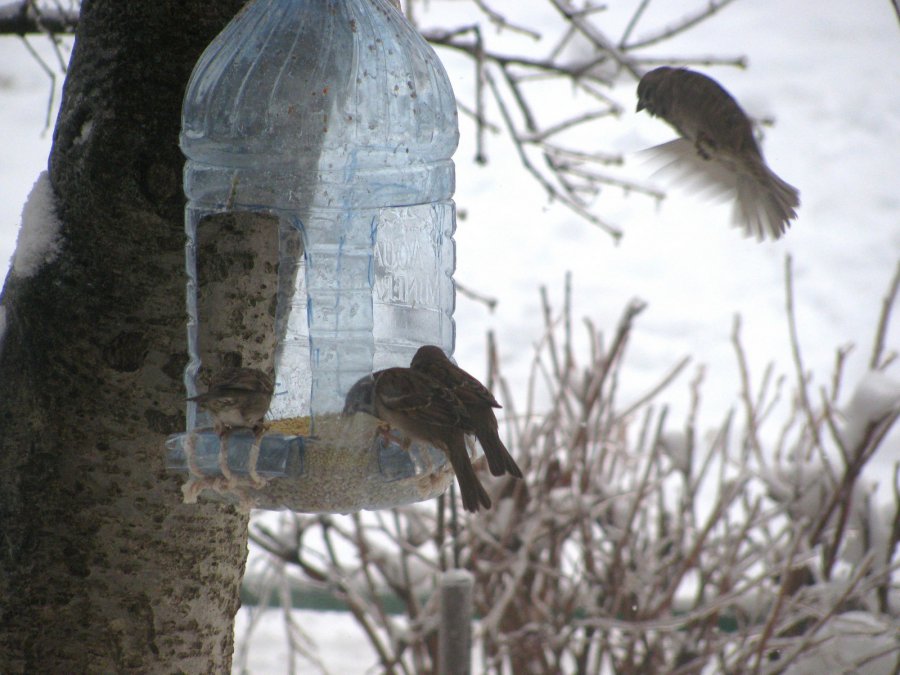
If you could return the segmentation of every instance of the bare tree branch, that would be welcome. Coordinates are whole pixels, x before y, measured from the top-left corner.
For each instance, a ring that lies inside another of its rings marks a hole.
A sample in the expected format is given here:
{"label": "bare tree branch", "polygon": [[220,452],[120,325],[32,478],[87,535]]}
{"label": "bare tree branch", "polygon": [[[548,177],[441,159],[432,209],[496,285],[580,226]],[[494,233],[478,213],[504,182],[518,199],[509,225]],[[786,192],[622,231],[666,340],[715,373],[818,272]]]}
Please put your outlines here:
{"label": "bare tree branch", "polygon": [[79,11],[75,8],[64,9],[58,2],[55,7],[46,8],[32,0],[20,0],[20,2],[7,4],[0,7],[0,35],[15,35],[24,36],[30,34],[73,34],[78,23]]}
{"label": "bare tree branch", "polygon": [[[635,10],[618,44],[604,33],[598,15],[606,7],[589,2],[580,8],[571,0],[545,0],[559,16],[557,25],[529,25],[525,20],[512,20],[492,6],[491,0],[471,0],[471,20],[453,28],[423,28],[422,33],[432,44],[464,54],[473,64],[470,94],[465,87],[457,90],[460,112],[475,119],[475,162],[485,165],[489,160],[485,134],[503,129],[512,140],[525,171],[541,184],[550,201],[557,201],[582,219],[603,229],[618,241],[622,230],[602,217],[602,202],[595,199],[606,187],[659,199],[661,193],[613,172],[598,170],[599,166],[622,162],[621,157],[597,147],[585,147],[583,131],[611,116],[619,115],[626,108],[608,92],[623,76],[635,81],[649,65],[661,61],[669,63],[722,63],[744,66],[743,58],[723,59],[715,56],[658,58],[641,55],[641,49],[683,33],[724,8],[733,0],[716,0],[703,4],[683,19],[638,41],[628,42],[639,21],[647,22],[648,0],[635,0]],[[19,34],[40,33],[52,37],[73,32],[78,20],[78,1],[22,0],[0,10],[0,31]],[[570,85],[579,103],[561,120],[549,110],[534,84],[554,81]],[[537,47],[546,35],[562,35],[545,56]],[[504,41],[509,34],[524,37],[528,44]],[[406,16],[413,21],[415,0],[406,3]],[[502,126],[491,120],[493,114],[499,114]],[[603,139],[603,132],[587,136]],[[569,137],[580,139],[570,144],[565,141]],[[482,26],[491,25],[492,31],[483,30]]]}
{"label": "bare tree branch", "polygon": [[593,23],[587,20],[587,16],[584,11],[575,9],[568,0],[550,0],[559,13],[592,44],[596,47],[596,51],[608,54],[619,66],[632,75],[635,79],[639,79],[641,75],[632,58],[613,44]]}

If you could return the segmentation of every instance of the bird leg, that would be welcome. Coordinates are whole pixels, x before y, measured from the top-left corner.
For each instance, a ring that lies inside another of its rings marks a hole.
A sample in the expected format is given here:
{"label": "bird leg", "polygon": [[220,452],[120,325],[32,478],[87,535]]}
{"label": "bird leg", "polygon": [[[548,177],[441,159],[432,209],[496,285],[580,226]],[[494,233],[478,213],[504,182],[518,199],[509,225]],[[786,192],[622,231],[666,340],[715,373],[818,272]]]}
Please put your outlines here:
{"label": "bird leg", "polygon": [[199,495],[202,490],[210,486],[211,478],[204,473],[198,464],[196,458],[196,434],[192,432],[186,436],[184,449],[186,462],[189,472],[189,477],[187,482],[182,485],[183,501],[187,504],[191,504],[196,503]]}
{"label": "bird leg", "polygon": [[189,472],[192,477],[204,477],[205,475],[197,463],[196,456],[196,434],[193,432],[187,434],[184,447],[185,457]]}
{"label": "bird leg", "polygon": [[228,488],[232,487],[237,484],[237,480],[230,468],[228,460],[228,448],[231,431],[231,427],[225,427],[220,434],[220,441],[219,456],[218,460],[219,468],[224,478],[226,479]]}
{"label": "bird leg", "polygon": [[258,489],[263,487],[267,484],[268,480],[260,476],[257,471],[257,464],[261,448],[261,442],[265,429],[265,425],[258,425],[252,429],[255,435],[253,444],[251,447],[248,459],[247,469],[249,476],[254,488]]}
{"label": "bird leg", "polygon": [[390,435],[392,428],[390,424],[386,422],[381,422],[377,427],[376,434],[381,437],[384,445],[388,445],[395,442]]}
{"label": "bird leg", "polygon": [[698,132],[694,145],[697,152],[700,157],[705,160],[711,160],[713,154],[717,149],[715,142],[705,134],[702,130]]}
{"label": "bird leg", "polygon": [[[228,459],[229,440],[232,428],[225,426],[215,428],[220,440],[218,463],[222,476],[208,475],[201,469],[196,459],[196,435],[192,433],[188,435],[185,444],[185,456],[189,471],[189,480],[182,486],[183,500],[186,504],[196,503],[199,495],[203,490],[208,489],[218,492],[231,491],[239,482],[238,477],[231,471]],[[265,480],[256,474],[256,479],[265,485]],[[251,477],[255,474],[255,457],[252,470]]]}
{"label": "bird leg", "polygon": [[200,492],[207,486],[203,482],[208,479],[199,479],[194,476],[190,476],[187,482],[183,484],[181,488],[183,495],[183,503],[188,504],[192,504],[196,503]]}

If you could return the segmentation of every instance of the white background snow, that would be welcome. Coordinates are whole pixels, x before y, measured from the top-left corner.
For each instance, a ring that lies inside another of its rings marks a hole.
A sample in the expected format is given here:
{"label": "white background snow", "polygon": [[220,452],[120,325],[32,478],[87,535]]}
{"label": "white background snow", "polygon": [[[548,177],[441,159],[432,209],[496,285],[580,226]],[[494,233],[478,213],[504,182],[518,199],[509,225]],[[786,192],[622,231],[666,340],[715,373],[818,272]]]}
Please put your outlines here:
{"label": "white background snow", "polygon": [[[844,403],[865,371],[881,299],[900,256],[900,27],[889,0],[741,0],[706,23],[658,49],[664,55],[747,55],[749,69],[704,69],[725,84],[751,115],[776,119],[764,138],[765,155],[776,172],[801,190],[800,218],[780,242],[757,244],[729,226],[729,209],[675,193],[659,208],[635,195],[625,199],[611,189],[600,199],[600,215],[625,229],[621,245],[558,205],[549,205],[539,187],[524,174],[505,140],[489,138],[487,168],[475,166],[471,127],[465,121],[457,160],[457,203],[468,215],[457,227],[458,281],[500,300],[495,314],[463,297],[458,298],[457,360],[474,374],[484,374],[484,331],[496,330],[505,374],[521,390],[541,329],[538,286],[547,284],[558,309],[565,271],[573,272],[575,319],[585,316],[611,332],[624,304],[636,295],[649,303],[631,343],[623,399],[640,394],[685,353],[708,366],[704,397],[704,422],[714,424],[734,400],[739,380],[729,336],[735,313],[743,317],[743,338],[754,374],[774,359],[780,372],[791,372],[784,308],[783,265],[786,252],[793,256],[800,332],[806,364],[821,384],[829,377],[837,345],[857,344],[848,365]],[[46,168],[51,132],[43,128],[50,83],[17,37],[0,37],[0,124],[4,139],[0,162],[0,259],[5,268],[14,250],[23,203],[39,173]],[[375,661],[346,616],[328,613],[304,623],[320,645],[320,656],[337,672],[362,672]],[[633,111],[633,99],[623,98],[628,110],[609,138],[597,139],[597,147],[632,153],[673,137],[669,127]],[[471,102],[469,65],[441,51],[460,98]],[[260,645],[252,662],[254,672],[279,673],[283,661]],[[667,0],[652,4],[648,16],[676,16],[687,3]],[[872,467],[886,469],[900,458],[896,436]],[[282,638],[275,620],[257,636],[277,651]],[[900,348],[900,312],[888,333],[890,348]],[[435,26],[448,3],[432,2],[436,13],[423,19]],[[611,21],[619,21],[628,3],[612,3]],[[31,43],[52,63],[47,42],[34,38]],[[640,166],[628,172],[641,178]]]}

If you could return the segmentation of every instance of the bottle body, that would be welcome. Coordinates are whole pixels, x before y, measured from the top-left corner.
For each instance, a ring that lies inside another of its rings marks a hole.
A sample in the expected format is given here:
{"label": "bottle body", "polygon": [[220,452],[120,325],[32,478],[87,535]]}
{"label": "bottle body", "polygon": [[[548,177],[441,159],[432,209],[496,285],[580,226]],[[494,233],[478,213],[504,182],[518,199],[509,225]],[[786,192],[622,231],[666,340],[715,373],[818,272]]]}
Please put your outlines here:
{"label": "bottle body", "polygon": [[455,265],[452,153],[458,141],[455,101],[443,68],[430,48],[395,9],[381,0],[310,1],[294,0],[256,0],[213,43],[196,68],[185,105],[182,147],[186,155],[185,192],[197,215],[226,210],[266,211],[300,232],[300,252],[281,255],[282,264],[296,268],[292,291],[280,290],[278,315],[289,315],[280,325],[274,415],[309,409],[314,413],[340,411],[344,394],[357,379],[376,368],[407,364],[418,345],[432,343],[452,351],[454,295],[452,277]]}
{"label": "bottle body", "polygon": [[[313,480],[318,466],[340,482],[341,467],[332,466],[334,459],[360,439],[347,440],[340,419],[346,393],[357,380],[376,369],[408,365],[418,346],[435,343],[451,353],[455,339],[454,312],[455,226],[453,153],[458,142],[456,104],[447,75],[431,48],[388,0],[256,0],[248,4],[203,53],[190,79],[183,109],[181,144],[185,157],[189,361],[184,378],[189,397],[201,390],[209,370],[226,366],[254,367],[274,376],[275,392],[266,419],[307,418],[302,446],[278,444],[270,432],[256,452],[271,453],[267,467],[283,466],[272,474]],[[371,427],[361,437],[378,459],[366,462],[350,451],[347,462],[376,471],[362,482],[370,495],[339,502],[382,505],[428,497],[421,490],[400,494],[397,482],[441,469],[440,453],[423,447],[423,459],[397,464],[395,443],[372,443]],[[188,404],[188,434],[212,425],[208,413]],[[169,445],[174,453],[191,450],[183,439]],[[234,250],[222,243],[239,230]],[[317,502],[313,508],[304,503],[302,510],[329,510]],[[327,445],[324,430],[337,430]],[[250,253],[241,248],[250,234]],[[379,484],[391,487],[378,497]]]}

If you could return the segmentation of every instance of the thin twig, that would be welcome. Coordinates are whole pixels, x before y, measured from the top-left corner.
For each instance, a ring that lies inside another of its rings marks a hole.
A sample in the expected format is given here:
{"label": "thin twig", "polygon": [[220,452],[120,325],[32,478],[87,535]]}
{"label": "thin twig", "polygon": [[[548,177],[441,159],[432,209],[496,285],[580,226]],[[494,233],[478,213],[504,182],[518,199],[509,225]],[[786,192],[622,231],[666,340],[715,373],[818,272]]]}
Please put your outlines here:
{"label": "thin twig", "polygon": [[891,313],[898,294],[900,291],[900,261],[898,261],[889,289],[882,302],[882,307],[875,335],[874,344],[871,357],[869,364],[870,369],[877,370],[884,367],[882,360]]}
{"label": "thin twig", "polygon": [[50,87],[45,118],[45,125],[42,133],[45,133],[49,130],[52,122],[52,113],[55,99],[56,85],[56,75],[47,63],[43,59],[30,43],[24,34],[21,39],[26,48],[45,73],[50,81]]}
{"label": "thin twig", "polygon": [[693,27],[711,16],[735,0],[709,0],[707,6],[693,14],[685,17],[676,24],[634,42],[622,45],[623,50],[634,50],[647,47],[669,39]]}
{"label": "thin twig", "polygon": [[748,63],[746,56],[716,56],[708,55],[696,56],[682,55],[680,56],[649,56],[635,57],[634,60],[637,66],[643,69],[649,66],[669,65],[672,66],[684,66],[688,65],[697,66],[726,66],[735,67],[743,69],[747,67]]}
{"label": "thin twig", "polygon": [[797,382],[797,390],[802,410],[806,418],[806,428],[812,439],[813,445],[824,455],[819,429],[819,423],[813,410],[808,392],[808,378],[802,360],[794,301],[792,262],[791,257],[788,253],[785,257],[785,276],[786,310],[789,332],[791,349]]}
{"label": "thin twig", "polygon": [[473,0],[474,4],[479,8],[498,29],[504,29],[519,33],[538,41],[541,37],[540,33],[527,27],[511,23],[505,17],[488,6],[484,0]]}
{"label": "thin twig", "polygon": [[475,162],[482,165],[487,163],[484,139],[485,130],[484,121],[486,114],[484,98],[485,81],[484,77],[485,63],[485,48],[480,29],[476,25],[473,29],[475,36],[475,53],[473,57],[475,68],[476,129],[476,147]]}
{"label": "thin twig", "polygon": [[847,600],[854,593],[861,582],[871,569],[872,558],[870,554],[856,566],[851,577],[845,583],[845,590],[841,595],[830,602],[828,611],[818,618],[814,625],[808,628],[797,645],[779,661],[779,672],[784,672],[792,662],[796,660],[810,645],[818,632],[844,607]]}
{"label": "thin twig", "polygon": [[622,231],[604,222],[596,216],[588,211],[579,203],[555,188],[535,167],[528,156],[519,137],[512,119],[493,78],[490,73],[486,73],[486,79],[493,92],[499,108],[520,160],[527,170],[544,188],[551,199],[556,199],[585,219],[604,230],[616,240],[621,239]]}
{"label": "thin twig", "polygon": [[593,44],[597,49],[605,52],[624,69],[632,74],[637,80],[640,74],[635,66],[633,60],[623,51],[617,48],[594,24],[587,20],[586,15],[572,6],[568,0],[549,0],[563,17]]}
{"label": "thin twig", "polygon": [[462,114],[472,119],[485,130],[490,132],[493,134],[499,134],[502,130],[498,126],[481,116],[474,110],[458,99],[457,100],[457,107]]}
{"label": "thin twig", "polygon": [[624,409],[619,415],[623,418],[627,418],[636,411],[645,406],[667,388],[671,385],[674,381],[689,364],[692,359],[689,355],[683,357],[665,374],[661,380],[648,391]]}
{"label": "thin twig", "polygon": [[489,312],[493,313],[499,302],[497,298],[482,294],[459,282],[454,279],[454,285],[457,292],[461,295],[486,306]]}
{"label": "thin twig", "polygon": [[640,19],[650,2],[650,0],[642,0],[632,15],[618,43],[619,49],[627,49],[626,45],[631,34],[636,27]]}
{"label": "thin twig", "polygon": [[800,548],[803,538],[799,532],[795,532],[791,542],[791,547],[784,561],[782,568],[782,583],[779,588],[774,605],[771,609],[767,620],[759,638],[755,656],[756,660],[752,671],[755,675],[759,673],[765,657],[766,646],[774,631],[776,623],[780,617],[782,608],[788,597],[788,586],[787,582],[790,570],[795,566],[795,559]]}
{"label": "thin twig", "polygon": [[765,461],[762,450],[762,446],[759,436],[758,408],[753,399],[753,395],[746,355],[740,338],[741,320],[740,314],[734,316],[731,339],[736,354],[741,381],[741,399],[744,405],[746,421],[745,426],[745,433],[750,442],[751,448],[757,461],[761,466],[765,466]]}

